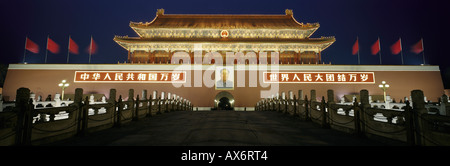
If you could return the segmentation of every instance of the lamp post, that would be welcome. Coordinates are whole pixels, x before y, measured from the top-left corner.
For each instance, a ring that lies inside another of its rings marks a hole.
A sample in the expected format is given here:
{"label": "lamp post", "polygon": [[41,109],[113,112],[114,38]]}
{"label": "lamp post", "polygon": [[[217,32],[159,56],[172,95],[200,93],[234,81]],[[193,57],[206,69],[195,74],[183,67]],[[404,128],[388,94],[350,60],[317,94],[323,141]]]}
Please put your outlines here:
{"label": "lamp post", "polygon": [[384,100],[386,103],[386,91],[389,87],[389,84],[386,84],[386,81],[382,81],[382,82],[379,86],[379,88],[383,90],[384,94]]}
{"label": "lamp post", "polygon": [[64,98],[64,89],[69,86],[69,83],[66,83],[66,80],[62,80],[62,82],[57,85],[62,88],[62,94],[61,95],[63,101]]}

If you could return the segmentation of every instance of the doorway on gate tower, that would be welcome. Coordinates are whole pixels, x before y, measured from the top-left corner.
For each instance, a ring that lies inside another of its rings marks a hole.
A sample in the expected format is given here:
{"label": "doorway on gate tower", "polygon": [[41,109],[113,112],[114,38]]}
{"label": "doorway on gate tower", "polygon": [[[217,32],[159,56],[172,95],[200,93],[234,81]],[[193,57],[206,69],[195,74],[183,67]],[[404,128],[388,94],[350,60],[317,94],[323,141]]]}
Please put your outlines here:
{"label": "doorway on gate tower", "polygon": [[218,110],[233,110],[231,106],[230,100],[226,97],[222,97],[219,101],[218,106]]}
{"label": "doorway on gate tower", "polygon": [[214,100],[215,104],[215,108],[212,109],[214,110],[234,110],[234,98],[229,92],[225,91],[220,91],[216,96]]}

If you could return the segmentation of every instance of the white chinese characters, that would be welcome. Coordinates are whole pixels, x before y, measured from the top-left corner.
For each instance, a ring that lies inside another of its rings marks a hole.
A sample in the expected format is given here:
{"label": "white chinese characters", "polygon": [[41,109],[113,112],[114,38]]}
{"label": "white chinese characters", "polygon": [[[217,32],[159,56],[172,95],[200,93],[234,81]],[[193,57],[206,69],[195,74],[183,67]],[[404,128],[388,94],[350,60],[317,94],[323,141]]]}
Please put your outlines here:
{"label": "white chinese characters", "polygon": [[174,72],[168,71],[160,72],[154,71],[142,72],[136,71],[128,72],[100,71],[75,71],[75,82],[135,82],[137,83],[142,82],[146,82],[150,83],[153,82],[157,83],[161,83],[168,82],[166,83],[177,82],[185,82],[185,72],[179,72],[181,71]]}
{"label": "white chinese characters", "polygon": [[[268,76],[263,80],[267,83],[374,83],[375,77],[374,72],[265,72],[265,76]],[[278,79],[278,77],[279,76],[282,78]]]}

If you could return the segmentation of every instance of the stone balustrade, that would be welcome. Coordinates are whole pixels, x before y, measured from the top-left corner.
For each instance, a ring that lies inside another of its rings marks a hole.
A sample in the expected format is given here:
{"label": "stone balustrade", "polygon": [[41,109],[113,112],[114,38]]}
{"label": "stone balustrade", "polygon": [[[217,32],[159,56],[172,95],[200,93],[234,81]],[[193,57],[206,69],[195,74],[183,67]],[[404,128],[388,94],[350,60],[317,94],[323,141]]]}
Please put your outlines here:
{"label": "stone balustrade", "polygon": [[108,99],[104,98],[99,102],[93,102],[93,97],[87,96],[83,100],[83,89],[79,88],[75,89],[75,96],[73,101],[69,104],[65,106],[55,107],[46,107],[36,108],[33,100],[30,96],[30,91],[26,88],[20,88],[17,92],[15,106],[12,111],[0,112],[0,145],[6,146],[9,145],[37,145],[65,139],[76,136],[82,136],[88,133],[97,131],[113,127],[119,127],[124,124],[133,121],[138,121],[140,118],[149,117],[173,111],[192,111],[193,107],[192,103],[188,100],[173,94],[166,96],[162,93],[159,97],[155,90],[153,95],[147,96],[147,90],[143,90],[141,96],[138,95],[135,97],[133,88],[129,90],[128,99],[124,101],[121,94],[117,99],[115,88],[110,90],[110,95]]}
{"label": "stone balustrade", "polygon": [[[360,103],[354,98],[353,103],[336,103],[334,99],[334,94],[333,90],[327,90],[327,101],[323,95],[321,101],[316,101],[316,91],[311,89],[309,101],[307,95],[303,98],[298,99],[291,92],[289,98],[278,97],[278,95],[273,95],[269,98],[265,98],[257,102],[255,106],[255,110],[260,111],[275,111],[287,114],[298,118],[305,121],[310,121],[320,125],[325,128],[329,128],[365,137],[387,141],[402,142],[411,145],[450,145],[450,116],[446,116],[441,112],[448,112],[448,97],[444,95],[440,103],[434,105],[442,109],[437,112],[432,110],[434,104],[426,101],[422,91],[416,90],[411,92],[412,103],[408,100],[404,103],[390,103],[393,104],[398,104],[398,108],[392,109],[385,109],[370,102],[369,97],[369,92],[366,90],[360,90]],[[298,96],[303,96],[303,91],[299,90]]]}

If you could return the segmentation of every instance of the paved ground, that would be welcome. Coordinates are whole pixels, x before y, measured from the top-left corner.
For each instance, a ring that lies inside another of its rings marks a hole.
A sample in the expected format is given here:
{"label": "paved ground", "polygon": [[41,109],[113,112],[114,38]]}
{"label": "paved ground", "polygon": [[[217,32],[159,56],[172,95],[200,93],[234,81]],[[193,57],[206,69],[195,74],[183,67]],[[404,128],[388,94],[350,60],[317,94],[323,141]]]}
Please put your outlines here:
{"label": "paved ground", "polygon": [[90,146],[94,145],[105,146],[196,146],[245,146],[249,145],[276,146],[292,146],[290,145],[302,146],[376,146],[385,144],[368,139],[358,138],[349,134],[329,129],[324,129],[315,124],[275,112],[258,112],[208,111],[194,112],[188,111],[186,112],[173,112],[160,115],[149,118],[141,119],[137,122],[131,122],[119,128],[113,128],[89,134],[87,137],[79,137],[51,144],[59,146],[63,145],[74,146],[81,145]]}

